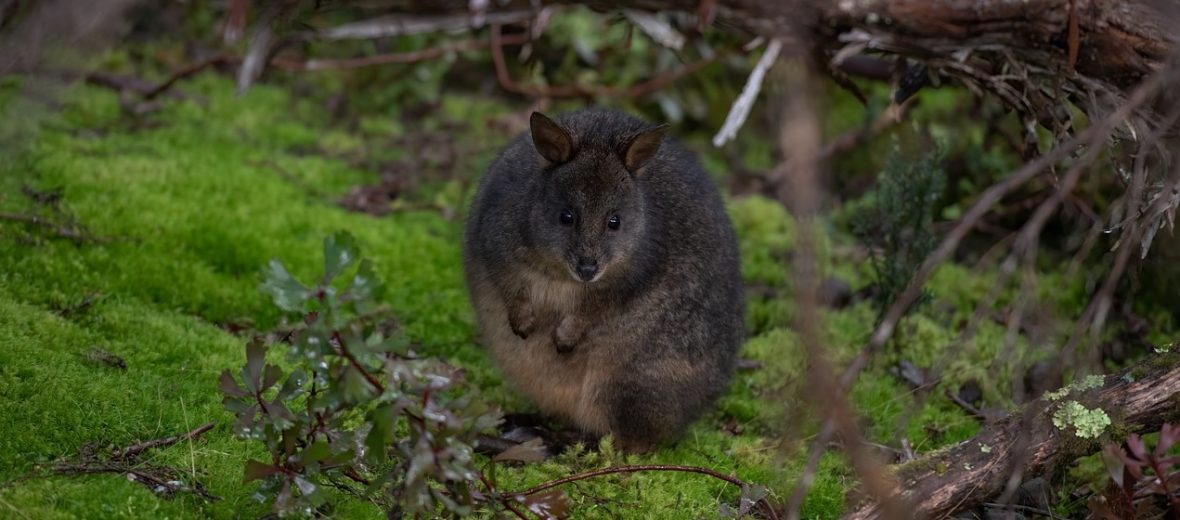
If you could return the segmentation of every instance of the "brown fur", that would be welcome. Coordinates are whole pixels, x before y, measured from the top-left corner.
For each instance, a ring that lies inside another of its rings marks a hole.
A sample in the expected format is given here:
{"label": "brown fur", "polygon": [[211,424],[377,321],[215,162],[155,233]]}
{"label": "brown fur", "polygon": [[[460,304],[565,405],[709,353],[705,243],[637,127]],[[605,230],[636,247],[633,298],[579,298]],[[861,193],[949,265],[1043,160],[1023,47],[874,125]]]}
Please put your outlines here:
{"label": "brown fur", "polygon": [[622,450],[644,451],[678,436],[725,390],[743,334],[743,304],[736,240],[715,187],[689,153],[664,137],[664,130],[615,112],[590,111],[569,115],[555,122],[534,114],[532,136],[519,136],[492,165],[483,179],[469,218],[464,259],[468,285],[488,350],[508,381],[546,413],[554,415],[593,435],[613,434]]}

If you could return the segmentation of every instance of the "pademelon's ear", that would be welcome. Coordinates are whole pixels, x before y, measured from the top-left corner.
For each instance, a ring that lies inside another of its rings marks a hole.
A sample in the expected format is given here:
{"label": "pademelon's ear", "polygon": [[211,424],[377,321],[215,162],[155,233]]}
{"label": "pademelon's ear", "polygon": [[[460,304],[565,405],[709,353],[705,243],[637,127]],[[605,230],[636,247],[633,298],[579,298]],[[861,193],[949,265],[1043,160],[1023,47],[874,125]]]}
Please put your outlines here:
{"label": "pademelon's ear", "polygon": [[574,145],[572,136],[548,117],[539,112],[533,112],[530,119],[531,136],[536,149],[542,157],[551,163],[558,164],[566,162],[572,157]]}
{"label": "pademelon's ear", "polygon": [[645,165],[657,154],[669,127],[665,124],[648,129],[636,134],[626,141],[620,151],[621,158],[626,168],[633,173],[637,173]]}

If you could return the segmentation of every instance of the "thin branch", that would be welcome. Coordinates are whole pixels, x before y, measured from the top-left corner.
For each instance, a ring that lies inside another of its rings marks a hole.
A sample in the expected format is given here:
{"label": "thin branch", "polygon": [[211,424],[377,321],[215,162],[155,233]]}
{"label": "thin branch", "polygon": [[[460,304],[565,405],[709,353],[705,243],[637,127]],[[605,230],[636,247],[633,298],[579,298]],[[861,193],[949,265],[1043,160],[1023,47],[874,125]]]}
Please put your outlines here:
{"label": "thin branch", "polygon": [[19,222],[45,229],[53,233],[55,236],[68,239],[78,244],[89,241],[100,242],[105,240],[99,237],[95,237],[85,230],[75,225],[62,224],[55,221],[34,215],[19,213],[0,212],[0,220],[6,220],[15,222]]}
{"label": "thin branch", "polygon": [[851,131],[826,144],[819,153],[820,160],[826,160],[837,155],[851,150],[896,124],[900,123],[914,105],[917,98],[910,98],[900,104],[892,104],[888,107],[867,127]]}
{"label": "thin branch", "polygon": [[362,376],[379,394],[385,393],[385,386],[357,360],[353,354],[349,350],[339,332],[334,332],[332,337],[335,341],[341,354]]}
{"label": "thin branch", "polygon": [[163,82],[159,84],[147,92],[143,94],[144,100],[151,100],[170,89],[174,85],[178,82],[194,75],[212,66],[229,63],[239,59],[226,55],[219,55],[189,65],[178,70]]}
{"label": "thin branch", "polygon": [[761,89],[766,73],[776,61],[782,47],[782,42],[777,39],[772,39],[749,76],[740,94],[733,104],[722,127],[714,137],[712,143],[715,147],[719,147],[735,137],[738,131],[744,123]]}
{"label": "thin branch", "polygon": [[151,440],[130,446],[113,454],[111,459],[126,460],[131,460],[136,458],[145,451],[156,448],[165,447],[187,440],[193,440],[210,430],[215,426],[215,422],[210,422],[183,434]]}

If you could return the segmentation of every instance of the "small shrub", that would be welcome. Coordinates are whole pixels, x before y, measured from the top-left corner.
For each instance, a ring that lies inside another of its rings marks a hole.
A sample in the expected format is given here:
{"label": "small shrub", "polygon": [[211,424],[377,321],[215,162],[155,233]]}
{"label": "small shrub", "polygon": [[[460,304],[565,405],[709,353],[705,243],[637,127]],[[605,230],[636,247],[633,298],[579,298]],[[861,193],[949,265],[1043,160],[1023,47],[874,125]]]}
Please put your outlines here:
{"label": "small shrub", "polygon": [[[905,290],[925,258],[937,246],[937,238],[931,226],[945,186],[945,174],[942,168],[942,151],[937,149],[915,162],[906,160],[896,144],[879,179],[879,187],[870,195],[871,203],[852,218],[853,232],[870,250],[876,288],[874,299],[880,313]],[[930,298],[925,290],[914,305],[922,303]]]}
{"label": "small shrub", "polygon": [[[324,485],[343,486],[379,502],[396,517],[404,514],[432,516],[440,511],[468,515],[476,505],[480,475],[473,462],[476,435],[494,428],[500,417],[479,401],[473,389],[464,387],[461,372],[439,361],[418,357],[386,308],[378,303],[384,287],[368,261],[362,259],[352,236],[341,232],[324,240],[324,272],[318,283],[310,288],[299,281],[276,259],[269,264],[261,287],[281,309],[300,317],[299,325],[284,338],[291,371],[266,363],[267,350],[275,346],[258,337],[246,346],[246,363],[235,377],[228,369],[219,376],[225,407],[236,416],[235,433],[242,439],[262,443],[271,457],[268,461],[248,460],[245,466],[244,481],[262,480],[261,494],[279,515],[312,515],[325,503]],[[344,273],[357,266],[350,279]]]}

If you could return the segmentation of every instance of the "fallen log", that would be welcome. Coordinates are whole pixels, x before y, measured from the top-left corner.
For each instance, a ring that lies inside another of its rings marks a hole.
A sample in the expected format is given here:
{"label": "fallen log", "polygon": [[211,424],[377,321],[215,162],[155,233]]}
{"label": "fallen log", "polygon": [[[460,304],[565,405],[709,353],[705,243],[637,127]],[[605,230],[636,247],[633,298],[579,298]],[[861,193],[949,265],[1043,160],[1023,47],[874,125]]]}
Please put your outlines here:
{"label": "fallen log", "polygon": [[[1021,480],[1039,476],[1050,478],[1056,476],[1074,459],[1099,451],[1105,442],[1120,441],[1129,433],[1157,431],[1163,423],[1180,421],[1180,352],[1154,357],[1135,367],[1107,376],[1092,376],[1057,392],[1050,392],[1007,418],[985,427],[975,438],[927,455],[898,467],[897,474],[902,487],[899,496],[913,506],[915,517],[940,518],[987,502]],[[844,520],[858,520],[884,518],[876,503],[861,503]]]}

